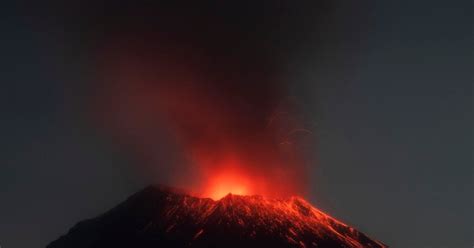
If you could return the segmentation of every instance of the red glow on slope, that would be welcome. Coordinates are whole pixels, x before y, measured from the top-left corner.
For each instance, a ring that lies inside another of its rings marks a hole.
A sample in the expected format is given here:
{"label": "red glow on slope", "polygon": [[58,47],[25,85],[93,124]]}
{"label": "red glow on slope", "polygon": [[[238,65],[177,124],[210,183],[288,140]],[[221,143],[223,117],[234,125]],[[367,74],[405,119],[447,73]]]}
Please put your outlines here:
{"label": "red glow on slope", "polygon": [[[163,214],[159,217],[163,223],[167,223],[165,229],[167,233],[179,232],[181,223],[192,223],[191,228],[187,227],[186,230],[190,230],[190,243],[206,240],[217,225],[226,228],[227,232],[237,231],[242,239],[250,238],[252,240],[268,234],[272,239],[281,240],[290,247],[333,247],[368,248],[383,248],[388,247],[380,242],[371,239],[364,234],[321,211],[302,198],[293,196],[285,199],[273,199],[255,195],[251,196],[243,196],[228,194],[218,200],[213,200],[194,197],[183,194],[176,194],[165,191],[159,191],[164,193]],[[185,216],[189,222],[183,222],[182,217]],[[166,197],[170,195],[174,197]]]}

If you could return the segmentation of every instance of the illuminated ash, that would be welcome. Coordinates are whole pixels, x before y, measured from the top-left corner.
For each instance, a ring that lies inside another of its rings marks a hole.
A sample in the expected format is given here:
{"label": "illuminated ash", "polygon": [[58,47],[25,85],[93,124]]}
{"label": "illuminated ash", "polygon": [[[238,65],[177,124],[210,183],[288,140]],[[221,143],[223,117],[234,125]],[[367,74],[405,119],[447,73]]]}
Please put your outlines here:
{"label": "illuminated ash", "polygon": [[94,219],[84,221],[75,226],[69,233],[51,244],[50,248],[61,247],[321,247],[343,247],[347,248],[358,247],[368,247],[377,248],[386,246],[320,211],[300,197],[293,197],[286,199],[269,199],[259,196],[243,196],[230,194],[217,201],[207,198],[198,198],[168,189],[150,187],[131,197],[123,203],[105,214]]}

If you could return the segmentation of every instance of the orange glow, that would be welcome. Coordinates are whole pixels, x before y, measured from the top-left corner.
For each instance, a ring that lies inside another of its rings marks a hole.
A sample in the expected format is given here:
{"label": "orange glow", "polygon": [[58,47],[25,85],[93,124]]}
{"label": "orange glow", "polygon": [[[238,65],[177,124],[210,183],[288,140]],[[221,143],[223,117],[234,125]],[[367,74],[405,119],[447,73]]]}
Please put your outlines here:
{"label": "orange glow", "polygon": [[231,173],[225,173],[216,176],[210,179],[208,185],[205,187],[204,196],[211,198],[215,200],[218,200],[229,194],[238,195],[247,195],[252,194],[251,192],[252,187],[248,180],[244,177],[240,175]]}
{"label": "orange glow", "polygon": [[[184,194],[172,194],[173,197],[168,197],[165,206],[162,217],[170,226],[166,228],[167,232],[173,232],[177,230],[181,230],[180,225],[184,224],[182,217],[187,218],[196,225],[191,232],[192,242],[200,239],[209,234],[215,227],[225,223],[230,228],[238,228],[239,232],[243,229],[243,236],[248,235],[253,238],[266,233],[273,237],[285,240],[293,247],[315,247],[321,243],[330,241],[339,244],[337,247],[366,248],[386,248],[384,244],[369,238],[362,233],[321,211],[302,198],[297,196],[275,199],[256,195],[250,196],[228,195],[223,198],[221,192],[234,189],[232,183],[248,183],[236,174],[229,174],[223,173],[215,180],[216,186],[223,186],[212,191],[212,186],[209,193],[216,193],[219,199],[215,200],[194,197]],[[240,184],[238,184],[236,190],[240,190]],[[163,195],[170,195],[165,190]],[[227,184],[231,186],[224,189]]]}
{"label": "orange glow", "polygon": [[[210,71],[209,66],[215,63],[214,58],[208,61],[204,58],[191,59],[185,54],[171,54],[174,58],[171,62],[158,51],[155,62],[148,61],[127,49],[128,43],[121,49],[112,47],[104,57],[115,59],[104,61],[104,82],[112,84],[98,95],[98,106],[102,107],[98,115],[99,121],[121,145],[126,145],[140,161],[136,164],[144,165],[145,173],[155,182],[168,184],[191,191],[196,195],[217,200],[230,193],[238,195],[261,195],[267,197],[280,197],[306,193],[307,180],[306,165],[301,155],[303,151],[293,139],[296,134],[310,132],[300,127],[299,120],[291,118],[291,109],[280,105],[281,96],[279,79],[272,74],[258,70],[240,73],[241,67],[231,63]],[[155,68],[167,68],[158,71]]]}
{"label": "orange glow", "polygon": [[[193,159],[201,170],[199,176],[201,183],[197,185],[192,190],[197,196],[219,200],[229,194],[236,195],[259,195],[267,197],[286,197],[297,191],[296,189],[297,183],[293,180],[295,176],[288,170],[284,168],[280,171],[276,170],[263,170],[269,168],[268,163],[280,168],[284,166],[273,159],[265,159],[265,166],[260,166],[260,164],[249,159],[250,157],[242,156],[237,159],[235,155],[212,154],[211,159],[207,156],[198,153]],[[231,152],[223,152],[223,154],[228,154]]]}

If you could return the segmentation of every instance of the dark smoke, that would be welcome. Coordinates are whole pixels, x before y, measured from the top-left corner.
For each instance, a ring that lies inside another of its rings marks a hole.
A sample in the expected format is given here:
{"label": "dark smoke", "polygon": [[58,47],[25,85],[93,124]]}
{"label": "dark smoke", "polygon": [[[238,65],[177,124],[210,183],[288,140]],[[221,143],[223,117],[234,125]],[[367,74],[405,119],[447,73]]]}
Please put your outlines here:
{"label": "dark smoke", "polygon": [[97,72],[98,80],[91,85],[95,98],[89,104],[101,126],[140,159],[140,164],[145,164],[157,180],[193,190],[206,195],[214,177],[223,177],[226,181],[229,176],[247,186],[246,193],[281,195],[299,193],[304,193],[307,174],[303,160],[290,139],[297,132],[309,133],[293,116],[293,109],[284,105],[286,87],[281,69],[294,49],[308,42],[310,36],[305,29],[305,22],[318,20],[315,15],[326,7],[320,3],[309,5],[306,9],[278,1],[267,1],[230,3],[222,1],[198,1],[186,4],[165,3],[154,1],[121,3],[120,2],[81,3],[78,7],[81,11],[81,18],[71,18],[71,23],[77,26],[82,48],[92,52],[91,66]]}

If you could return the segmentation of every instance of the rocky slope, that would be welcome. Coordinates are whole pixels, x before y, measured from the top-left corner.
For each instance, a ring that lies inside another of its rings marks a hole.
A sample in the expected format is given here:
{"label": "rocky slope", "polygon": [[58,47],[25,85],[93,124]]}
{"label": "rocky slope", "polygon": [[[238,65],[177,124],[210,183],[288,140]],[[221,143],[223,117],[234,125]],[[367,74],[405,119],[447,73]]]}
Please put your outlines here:
{"label": "rocky slope", "polygon": [[371,239],[362,233],[321,212],[303,199],[298,197],[292,197],[288,199],[267,199],[260,196],[242,196],[230,194],[217,201],[207,198],[197,198],[170,189],[159,187],[149,187],[132,196],[120,205],[106,213],[96,218],[80,222],[65,235],[50,244],[47,248],[78,247],[214,247],[320,247],[341,247],[351,248],[360,247],[377,248],[386,246],[379,242]]}

